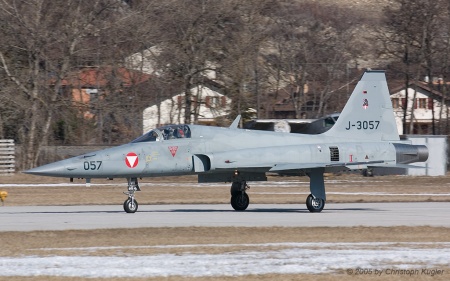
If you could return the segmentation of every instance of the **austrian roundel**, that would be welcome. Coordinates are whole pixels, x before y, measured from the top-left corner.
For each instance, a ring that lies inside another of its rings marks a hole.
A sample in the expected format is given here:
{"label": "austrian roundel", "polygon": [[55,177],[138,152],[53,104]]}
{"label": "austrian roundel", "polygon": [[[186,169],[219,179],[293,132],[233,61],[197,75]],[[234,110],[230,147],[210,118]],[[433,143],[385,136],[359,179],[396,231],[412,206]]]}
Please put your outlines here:
{"label": "austrian roundel", "polygon": [[135,168],[138,164],[138,157],[136,153],[132,152],[131,152],[127,154],[125,160],[126,165],[130,168]]}

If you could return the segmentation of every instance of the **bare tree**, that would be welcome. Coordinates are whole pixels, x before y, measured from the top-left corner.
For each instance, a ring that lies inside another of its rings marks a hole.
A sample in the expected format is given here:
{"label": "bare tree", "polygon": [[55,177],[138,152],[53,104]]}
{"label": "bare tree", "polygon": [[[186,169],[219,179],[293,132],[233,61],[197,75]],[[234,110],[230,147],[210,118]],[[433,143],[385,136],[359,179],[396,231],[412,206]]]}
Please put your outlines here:
{"label": "bare tree", "polygon": [[[303,115],[306,102],[312,104],[313,117],[317,117],[326,113],[330,98],[347,83],[347,69],[352,60],[356,59],[357,51],[353,49],[355,29],[360,24],[356,15],[348,16],[349,12],[332,5],[321,5],[317,3],[304,2],[300,3],[282,3],[276,15],[276,23],[273,30],[273,46],[276,51],[270,58],[276,65],[277,88],[292,84],[290,95],[290,99],[295,110],[297,119]],[[308,94],[305,92],[308,87]]]}
{"label": "bare tree", "polygon": [[[378,33],[378,37],[383,44],[382,55],[389,57],[399,63],[392,63],[393,70],[403,74],[405,89],[408,89],[412,81],[417,81],[426,76],[430,78],[429,86],[433,89],[432,76],[442,75],[436,72],[446,68],[436,67],[441,64],[442,59],[441,54],[445,49],[445,44],[442,39],[448,37],[448,33],[441,27],[445,27],[443,19],[448,18],[448,1],[442,0],[437,1],[421,0],[416,1],[396,0],[393,4],[385,8],[384,13],[385,18],[383,27]],[[405,102],[403,105],[403,134],[412,133],[414,126],[414,110],[415,106],[408,106],[408,93],[406,90]],[[432,134],[436,133],[434,105],[432,107]],[[414,94],[413,101],[415,100],[416,93]]]}
{"label": "bare tree", "polygon": [[71,69],[77,56],[82,56],[86,37],[102,30],[108,26],[103,23],[113,13],[120,9],[120,2],[116,1],[99,0],[87,2],[79,1],[70,1],[56,6],[54,1],[42,0],[19,1],[3,0],[0,3],[0,16],[7,25],[1,25],[0,32],[3,39],[0,44],[0,65],[3,72],[16,87],[15,95],[23,95],[24,102],[21,106],[24,118],[20,126],[20,139],[23,145],[23,153],[25,157],[22,168],[29,168],[36,165],[40,155],[40,147],[48,141],[50,130],[56,112],[62,104],[61,92],[63,79]]}
{"label": "bare tree", "polygon": [[152,26],[152,32],[147,38],[148,42],[144,45],[151,46],[158,46],[159,52],[154,57],[155,64],[160,71],[160,75],[165,76],[167,80],[170,77],[174,80],[183,84],[182,92],[184,93],[184,100],[183,105],[185,122],[190,123],[194,120],[192,119],[193,105],[193,98],[191,94],[191,89],[202,81],[205,74],[208,70],[214,71],[215,66],[211,61],[213,54],[214,48],[220,40],[220,34],[216,31],[222,25],[227,15],[221,13],[221,1],[210,1],[206,0],[198,1],[190,1],[170,0],[168,1],[151,1],[147,3],[146,10],[146,26]]}
{"label": "bare tree", "polygon": [[247,114],[250,109],[256,109],[257,116],[260,117],[260,111],[263,101],[263,93],[267,88],[268,74],[264,66],[265,62],[262,58],[262,49],[269,38],[270,27],[273,22],[270,9],[276,7],[276,4],[271,1],[246,1],[235,8],[229,6],[228,9],[236,11],[234,26],[232,29],[227,30],[226,39],[221,45],[220,51],[223,55],[220,61],[221,68],[219,74],[226,88],[228,94],[233,100],[233,104],[230,115],[235,116],[239,114],[242,115],[244,120],[248,118]]}

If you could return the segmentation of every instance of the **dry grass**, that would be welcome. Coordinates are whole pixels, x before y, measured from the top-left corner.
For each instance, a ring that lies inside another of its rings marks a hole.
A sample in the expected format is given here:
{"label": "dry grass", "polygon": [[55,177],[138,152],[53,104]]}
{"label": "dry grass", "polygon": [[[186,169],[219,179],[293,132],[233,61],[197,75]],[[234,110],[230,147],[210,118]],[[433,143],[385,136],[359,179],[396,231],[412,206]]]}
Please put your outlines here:
{"label": "dry grass", "polygon": [[[115,278],[95,279],[98,280],[115,280],[126,281],[130,280],[135,281],[193,281],[191,280],[200,281],[237,281],[241,280],[250,281],[301,281],[299,280],[306,281],[338,281],[359,280],[370,281],[374,280],[379,281],[383,281],[387,280],[392,281],[410,280],[414,281],[419,280],[448,281],[449,275],[437,276],[432,277],[430,276],[396,276],[372,276],[368,275],[364,276],[349,276],[344,273],[337,275],[325,275],[321,274],[315,275],[305,275],[301,274],[297,275],[288,275],[290,274],[282,275],[273,274],[263,275],[254,275],[238,277],[206,277],[202,278],[200,277],[192,278],[174,277],[142,278]],[[84,280],[91,281],[94,279],[88,278],[53,277],[43,277],[14,277],[10,277],[4,278],[0,277],[0,281],[25,281],[29,280],[36,281],[57,281],[61,280],[66,281],[75,281]]]}
{"label": "dry grass", "polygon": [[[206,227],[191,227],[187,228],[158,228],[87,230],[12,232],[0,232],[0,241],[9,241],[0,247],[0,256],[38,255],[61,254],[68,255],[81,253],[79,251],[61,250],[41,250],[47,248],[111,247],[115,246],[126,247],[168,245],[181,245],[192,244],[199,245],[197,250],[202,253],[210,253],[223,250],[215,248],[210,248],[201,245],[216,244],[246,244],[292,242],[406,242],[449,242],[448,228],[432,227],[356,227],[328,228],[324,227],[314,228],[290,228],[276,227],[268,228]],[[167,249],[144,248],[126,250],[131,254],[146,254],[167,253]],[[99,250],[96,255],[111,255],[113,250]],[[184,249],[175,248],[169,250],[175,253]]]}
{"label": "dry grass", "polygon": [[[394,275],[385,275],[381,276],[369,275],[358,276],[348,275],[344,272],[336,274],[316,274],[312,275],[300,274],[282,274],[251,275],[235,277],[197,277],[193,278],[176,276],[172,277],[142,278],[97,278],[95,279],[89,278],[53,277],[49,276],[27,277],[0,277],[0,281],[25,281],[29,280],[36,281],[77,281],[84,280],[88,281],[97,280],[120,281],[195,281],[275,281],[273,280],[282,281],[344,281],[352,280],[375,281],[401,281],[405,280],[420,281],[426,280],[439,281],[448,281],[450,277],[450,274],[446,273],[444,275],[434,276],[418,275],[414,276]],[[446,272],[450,272],[450,268],[446,269],[442,269]]]}
{"label": "dry grass", "polygon": [[[329,203],[372,202],[450,201],[450,176],[438,177],[420,177],[398,176],[366,177],[351,174],[338,176],[330,174],[326,179],[327,198]],[[74,180],[79,185],[69,184],[68,179],[40,177],[18,174],[17,175],[0,177],[0,184],[7,185],[0,188],[8,192],[7,205],[12,206],[41,205],[53,205],[122,204],[126,197],[121,193],[126,190],[126,182],[123,178],[112,181],[104,179],[94,179],[92,183],[110,184],[106,186],[95,186],[87,187],[83,185],[83,180]],[[140,204],[204,204],[229,203],[229,184],[214,185],[210,184],[203,184],[199,186],[195,176],[180,177],[146,178],[140,181],[142,192],[137,193],[137,199]],[[250,183],[251,188],[248,192],[252,203],[277,203],[282,204],[303,203],[309,191],[309,179],[305,177],[277,177],[269,177],[269,182],[286,182],[291,183],[268,187],[263,183],[256,182]],[[32,187],[7,186],[8,183],[15,184],[19,183],[38,184],[43,184],[42,186]],[[389,195],[368,195],[363,193],[374,193],[374,192],[391,194]],[[45,185],[46,184],[60,183],[65,185],[54,187]],[[332,194],[334,193],[361,193],[363,194]],[[427,194],[447,194],[440,196],[431,196]]]}
{"label": "dry grass", "polygon": [[[207,244],[271,243],[280,242],[370,242],[448,242],[448,229],[431,227],[398,227],[394,228],[380,227],[324,228],[209,228],[157,228],[93,230],[51,231],[16,232],[0,232],[0,241],[4,242],[0,250],[0,256],[44,255],[79,255],[85,253],[78,250],[60,248],[99,247],[121,246],[125,247],[134,246],[126,249],[126,255],[143,255],[163,253],[181,253],[187,250],[177,248],[163,249],[136,249],[136,246],[169,245],[198,244],[198,251],[204,253],[220,253],[238,250],[233,248],[218,248],[208,247]],[[348,276],[345,271],[333,274],[307,275],[303,274],[287,275],[272,274],[255,276],[203,278],[184,277],[156,278],[115,278],[107,280],[161,280],[180,281],[203,280],[344,280],[403,280],[404,276]],[[40,276],[31,278],[19,277],[0,277],[0,280],[93,280],[91,279]],[[445,275],[431,277],[427,276],[408,276],[408,280],[448,280],[450,268],[439,268],[447,271]],[[105,256],[123,253],[124,249],[91,251],[88,255],[101,255]],[[43,249],[53,248],[49,251]],[[189,252],[193,252],[192,247]]]}
{"label": "dry grass", "polygon": [[[47,248],[60,248],[129,246],[200,244],[196,251],[204,253],[214,253],[236,250],[231,247],[225,249],[203,246],[207,244],[226,244],[295,242],[449,242],[449,228],[425,227],[393,227],[307,228],[153,228],[131,229],[51,231],[15,232],[0,232],[0,256],[45,255],[80,255],[80,250],[61,249],[43,250]],[[400,195],[392,196],[345,195],[333,194],[328,195],[329,202],[433,201],[450,201],[450,196],[434,196],[414,195],[421,193],[437,194],[450,193],[450,177],[422,177],[388,176],[367,178],[357,175],[328,175],[326,180],[327,192],[381,192],[393,194],[409,194],[413,196]],[[88,187],[68,184],[67,179],[49,178],[18,174],[14,176],[0,177],[0,184],[17,183],[49,184],[54,183],[67,183],[67,185],[55,187],[44,186],[34,187],[0,187],[9,192],[6,205],[48,205],[121,204],[126,197],[121,193],[126,189],[126,180],[120,179],[112,181],[94,179],[93,183],[106,183],[115,185]],[[142,190],[137,197],[140,204],[165,204],[184,203],[188,204],[229,203],[229,184],[217,186],[205,184],[198,188],[195,177],[172,177],[141,180]],[[303,203],[309,188],[309,179],[305,177],[272,177],[268,180],[275,182],[288,182],[295,181],[295,184],[285,184],[269,187],[259,183],[251,183],[250,196],[252,203]],[[273,274],[252,276],[192,278],[185,277],[151,278],[115,278],[107,280],[157,280],[180,281],[203,280],[365,280],[404,280],[406,276],[376,276],[372,275],[350,276],[343,272],[333,274],[307,275]],[[31,280],[35,281],[48,280],[94,280],[86,278],[78,278],[39,276],[35,277],[0,277],[0,280]],[[160,249],[144,248],[126,249],[132,254],[176,253],[185,250],[178,248]],[[407,277],[408,280],[449,280],[450,268],[438,268],[445,270],[446,274],[434,277],[421,275]],[[119,250],[107,249],[88,254],[101,255],[117,255]],[[75,183],[83,183],[80,179]]]}

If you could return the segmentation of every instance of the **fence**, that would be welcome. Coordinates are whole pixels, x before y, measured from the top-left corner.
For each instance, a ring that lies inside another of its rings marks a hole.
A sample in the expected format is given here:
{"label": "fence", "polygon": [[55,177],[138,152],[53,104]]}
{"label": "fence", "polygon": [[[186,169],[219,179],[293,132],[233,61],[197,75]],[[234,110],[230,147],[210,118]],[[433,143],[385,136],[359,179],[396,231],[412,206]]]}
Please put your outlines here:
{"label": "fence", "polygon": [[13,175],[15,172],[15,149],[14,140],[10,139],[0,139],[0,175]]}

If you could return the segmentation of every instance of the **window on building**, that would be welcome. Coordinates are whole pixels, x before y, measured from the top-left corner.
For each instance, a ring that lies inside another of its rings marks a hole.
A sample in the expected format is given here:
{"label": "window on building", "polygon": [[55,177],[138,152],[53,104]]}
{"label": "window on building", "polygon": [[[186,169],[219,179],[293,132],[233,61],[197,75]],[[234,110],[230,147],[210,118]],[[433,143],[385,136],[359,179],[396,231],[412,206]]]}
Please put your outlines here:
{"label": "window on building", "polygon": [[425,109],[427,108],[428,104],[427,105],[428,101],[427,98],[419,98],[418,101],[418,108]]}
{"label": "window on building", "polygon": [[391,101],[392,99],[392,104],[393,108],[400,108],[400,103],[399,98],[392,98]]}
{"label": "window on building", "polygon": [[206,107],[211,108],[216,108],[216,109],[227,106],[226,105],[226,97],[224,96],[209,96],[205,97],[205,103]]}

